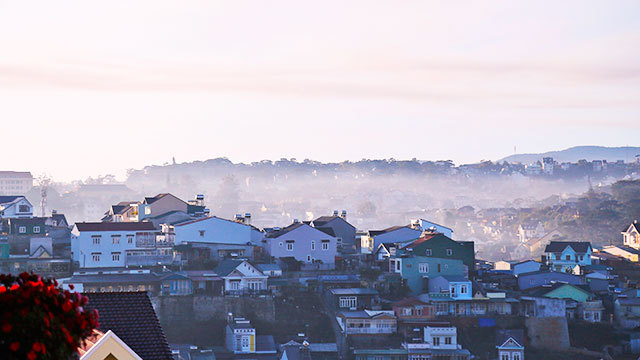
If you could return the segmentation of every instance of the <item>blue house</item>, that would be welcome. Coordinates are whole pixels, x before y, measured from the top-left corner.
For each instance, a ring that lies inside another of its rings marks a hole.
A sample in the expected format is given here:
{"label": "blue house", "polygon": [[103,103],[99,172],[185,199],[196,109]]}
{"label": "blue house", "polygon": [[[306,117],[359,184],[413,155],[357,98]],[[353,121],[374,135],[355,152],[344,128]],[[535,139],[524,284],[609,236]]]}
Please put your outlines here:
{"label": "blue house", "polygon": [[590,242],[572,242],[552,241],[545,247],[545,256],[546,262],[552,271],[572,272],[576,265],[583,266],[591,265],[592,248]]}
{"label": "blue house", "polygon": [[429,293],[448,293],[451,298],[455,300],[467,300],[472,298],[472,286],[471,281],[460,275],[443,275],[429,280]]}
{"label": "blue house", "polygon": [[391,256],[389,259],[389,271],[399,273],[404,282],[410,289],[411,295],[417,295],[430,291],[431,280],[441,276],[454,276],[463,277],[465,273],[465,268],[462,260],[410,255],[406,253],[398,256]]}

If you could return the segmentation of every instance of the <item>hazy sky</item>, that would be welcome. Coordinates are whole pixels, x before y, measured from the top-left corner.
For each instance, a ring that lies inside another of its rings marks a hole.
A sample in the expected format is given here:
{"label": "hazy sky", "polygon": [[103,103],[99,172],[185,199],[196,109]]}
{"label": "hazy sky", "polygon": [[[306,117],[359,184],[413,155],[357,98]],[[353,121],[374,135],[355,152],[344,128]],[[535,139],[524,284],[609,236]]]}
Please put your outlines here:
{"label": "hazy sky", "polygon": [[0,0],[0,121],[4,152],[0,162],[1,170],[31,170],[34,174],[47,173],[60,181],[108,173],[123,174],[125,169],[175,160],[181,162],[225,156],[234,161],[289,158],[329,161],[387,158],[452,159],[458,163],[500,158],[514,152],[539,152],[579,145],[640,146],[640,1],[454,1],[240,1],[129,1],[12,1]]}

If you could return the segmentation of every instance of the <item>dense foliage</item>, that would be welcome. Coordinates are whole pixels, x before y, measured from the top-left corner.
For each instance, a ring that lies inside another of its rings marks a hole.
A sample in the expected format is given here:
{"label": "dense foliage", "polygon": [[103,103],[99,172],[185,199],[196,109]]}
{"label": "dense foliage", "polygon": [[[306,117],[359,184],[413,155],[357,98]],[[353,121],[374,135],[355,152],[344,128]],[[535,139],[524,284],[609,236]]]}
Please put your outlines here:
{"label": "dense foliage", "polygon": [[67,290],[62,290],[55,279],[43,278],[35,274],[22,273],[18,276],[0,274],[0,359],[69,359],[84,339],[88,337],[98,325],[98,315],[96,311],[90,312],[84,311],[83,307],[88,302],[87,298],[77,293],[72,293]]}

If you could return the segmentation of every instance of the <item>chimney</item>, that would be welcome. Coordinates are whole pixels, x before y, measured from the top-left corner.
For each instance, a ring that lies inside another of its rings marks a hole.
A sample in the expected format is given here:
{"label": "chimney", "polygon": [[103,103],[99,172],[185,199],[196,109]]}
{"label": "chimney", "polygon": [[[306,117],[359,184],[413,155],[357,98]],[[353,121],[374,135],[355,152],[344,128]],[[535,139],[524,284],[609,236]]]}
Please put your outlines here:
{"label": "chimney", "polygon": [[244,216],[244,222],[245,224],[250,225],[251,223],[251,217],[252,219],[251,213],[245,213]]}
{"label": "chimney", "polygon": [[234,322],[233,316],[233,313],[231,312],[230,311],[227,315],[227,321],[230,325],[231,324]]}
{"label": "chimney", "polygon": [[236,213],[234,221],[235,219],[235,221],[240,223],[244,223],[244,219],[242,215],[243,214],[237,214]]}
{"label": "chimney", "polygon": [[346,210],[342,210],[340,217],[346,221],[347,219],[347,212]]}
{"label": "chimney", "polygon": [[295,218],[293,220],[294,225],[295,224],[300,223],[299,219]]}
{"label": "chimney", "polygon": [[333,210],[333,216],[338,216],[339,214],[338,210]]}
{"label": "chimney", "polygon": [[52,215],[56,215],[57,214],[57,210],[53,209],[51,212]]}
{"label": "chimney", "polygon": [[196,205],[199,206],[204,206],[204,196],[203,194],[199,194],[197,195],[196,196]]}

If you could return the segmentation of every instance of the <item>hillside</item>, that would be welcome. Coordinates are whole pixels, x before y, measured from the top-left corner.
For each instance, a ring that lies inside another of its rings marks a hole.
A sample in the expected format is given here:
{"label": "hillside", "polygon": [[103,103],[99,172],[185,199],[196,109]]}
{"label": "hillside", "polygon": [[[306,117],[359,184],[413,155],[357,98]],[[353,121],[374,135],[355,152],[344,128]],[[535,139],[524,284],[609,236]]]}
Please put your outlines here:
{"label": "hillside", "polygon": [[519,162],[524,164],[528,164],[540,160],[544,157],[552,157],[559,162],[571,162],[575,163],[579,160],[584,159],[588,161],[597,160],[606,160],[609,162],[614,162],[618,160],[622,160],[626,162],[634,161],[636,155],[640,155],[640,147],[614,147],[592,146],[576,146],[564,150],[533,154],[517,154],[509,156],[499,160],[499,162],[506,161],[510,163]]}

